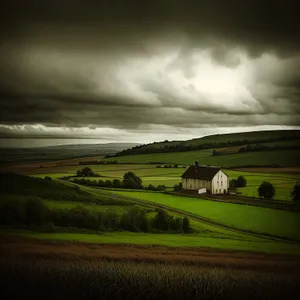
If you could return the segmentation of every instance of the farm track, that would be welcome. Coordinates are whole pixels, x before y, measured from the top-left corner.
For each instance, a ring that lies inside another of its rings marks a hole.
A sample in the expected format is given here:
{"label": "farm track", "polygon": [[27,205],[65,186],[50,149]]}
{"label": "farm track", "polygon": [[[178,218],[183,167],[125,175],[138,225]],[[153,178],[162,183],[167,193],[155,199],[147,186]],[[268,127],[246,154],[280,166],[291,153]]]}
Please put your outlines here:
{"label": "farm track", "polygon": [[157,204],[147,200],[142,200],[138,198],[124,196],[111,192],[107,192],[100,188],[95,188],[101,190],[104,195],[109,196],[114,195],[117,199],[121,200],[134,202],[138,204],[141,204],[145,206],[154,207],[165,209],[171,212],[182,214],[187,216],[194,220],[198,221],[224,229],[230,230],[239,233],[241,233],[256,237],[268,239],[273,241],[277,241],[299,245],[300,245],[300,241],[295,239],[291,239],[286,237],[277,236],[265,233],[261,233],[255,232],[250,230],[237,228],[233,226],[222,224],[208,218],[202,217],[198,215],[188,212],[170,207],[165,205]]}

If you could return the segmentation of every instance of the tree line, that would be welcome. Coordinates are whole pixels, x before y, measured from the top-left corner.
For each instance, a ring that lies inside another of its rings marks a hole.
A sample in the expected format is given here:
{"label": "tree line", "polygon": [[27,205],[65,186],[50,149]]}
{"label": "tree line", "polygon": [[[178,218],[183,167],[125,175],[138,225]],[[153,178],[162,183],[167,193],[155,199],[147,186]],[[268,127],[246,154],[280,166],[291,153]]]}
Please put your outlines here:
{"label": "tree line", "polygon": [[69,209],[51,209],[41,200],[37,198],[22,198],[17,199],[5,199],[0,201],[0,225],[19,226],[42,226],[50,228],[56,227],[68,227],[104,231],[110,231],[123,230],[137,232],[155,233],[166,232],[188,233],[193,232],[187,217],[182,218],[172,216],[162,209],[155,209],[156,214],[154,218],[150,218],[146,215],[154,209],[145,209],[138,206],[133,206],[121,214],[116,213],[113,209],[102,211],[93,211],[89,210],[82,205],[78,205]]}
{"label": "tree line", "polygon": [[[123,177],[123,180],[118,179],[108,180],[93,180],[82,178],[79,179],[77,178],[74,179],[74,182],[78,184],[102,187],[111,188],[115,188],[138,189],[142,189],[156,191],[163,191],[167,188],[166,187],[165,185],[161,185],[155,186],[151,184],[145,187],[142,184],[142,179],[139,177],[134,173],[130,171],[131,172],[126,172]],[[82,176],[86,176],[89,177],[89,174],[96,174],[88,167],[85,168],[77,171],[77,175],[77,176],[81,176],[79,175],[78,174],[85,174]],[[70,177],[66,178],[63,179],[69,179]],[[99,174],[96,175],[101,177]]]}

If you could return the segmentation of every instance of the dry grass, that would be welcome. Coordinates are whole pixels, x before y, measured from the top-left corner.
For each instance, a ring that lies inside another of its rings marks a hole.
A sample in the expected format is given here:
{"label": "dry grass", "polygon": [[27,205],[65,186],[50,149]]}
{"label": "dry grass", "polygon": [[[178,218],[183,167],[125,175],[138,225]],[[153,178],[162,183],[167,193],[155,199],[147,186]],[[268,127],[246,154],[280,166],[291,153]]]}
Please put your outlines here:
{"label": "dry grass", "polygon": [[0,240],[1,245],[0,252],[0,256],[8,259],[19,260],[30,257],[49,259],[78,260],[78,259],[91,260],[96,259],[114,261],[132,261],[137,262],[160,263],[187,265],[198,265],[210,267],[215,266],[227,268],[254,270],[273,270],[277,269],[291,271],[295,271],[300,269],[300,257],[277,255],[271,255],[247,252],[226,251],[214,249],[176,248],[156,246],[150,246],[126,245],[89,244],[72,242],[50,241],[43,241],[35,239],[7,236],[2,236]]}
{"label": "dry grass", "polygon": [[[300,299],[299,287],[300,281],[299,262],[292,257],[266,256],[242,253],[228,253],[205,250],[184,250],[155,247],[148,248],[132,246],[87,245],[77,244],[47,243],[25,239],[6,238],[0,242],[0,293],[1,299],[94,299],[200,299],[204,300],[213,299],[252,299]],[[193,260],[193,264],[187,266],[186,262]]]}

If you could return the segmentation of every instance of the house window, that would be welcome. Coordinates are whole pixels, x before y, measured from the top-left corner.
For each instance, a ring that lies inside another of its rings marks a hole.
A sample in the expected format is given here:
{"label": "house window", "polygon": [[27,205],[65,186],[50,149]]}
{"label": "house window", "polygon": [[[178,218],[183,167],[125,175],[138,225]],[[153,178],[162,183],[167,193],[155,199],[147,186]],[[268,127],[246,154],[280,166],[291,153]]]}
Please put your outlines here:
{"label": "house window", "polygon": [[223,181],[221,181],[221,185],[223,186]]}

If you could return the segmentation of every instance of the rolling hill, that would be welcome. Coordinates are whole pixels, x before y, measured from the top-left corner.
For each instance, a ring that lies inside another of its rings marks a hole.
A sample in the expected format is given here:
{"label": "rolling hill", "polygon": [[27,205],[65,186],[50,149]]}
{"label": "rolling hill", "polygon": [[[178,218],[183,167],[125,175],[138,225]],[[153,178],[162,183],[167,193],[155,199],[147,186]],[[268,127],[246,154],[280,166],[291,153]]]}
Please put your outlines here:
{"label": "rolling hill", "polygon": [[300,130],[278,130],[276,131],[261,131],[225,134],[212,135],[185,141],[171,141],[155,142],[150,144],[134,146],[130,149],[123,150],[115,154],[115,156],[120,156],[138,154],[160,153],[171,152],[176,152],[198,150],[209,149],[230,148],[235,147],[234,151],[229,151],[234,153],[239,152],[240,148],[247,148],[252,151],[251,147],[256,146],[256,151],[265,150],[292,149],[299,148],[300,144]]}
{"label": "rolling hill", "polygon": [[300,157],[299,153],[300,147],[300,130],[279,130],[275,131],[261,131],[207,136],[202,138],[184,141],[168,141],[136,146],[130,149],[124,150],[114,155],[106,157],[106,160],[116,160],[121,162],[144,163],[165,163],[192,164],[197,159],[200,164],[209,165],[215,165],[224,167],[253,166],[275,167],[288,166],[300,166]]}

